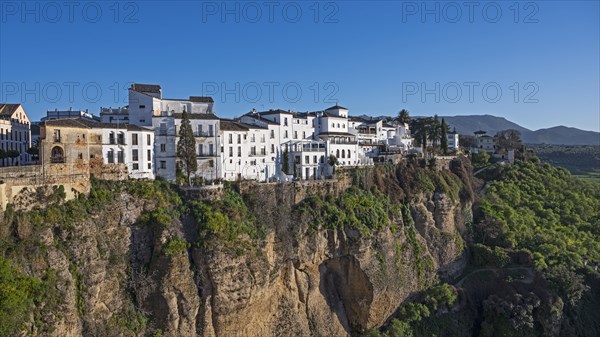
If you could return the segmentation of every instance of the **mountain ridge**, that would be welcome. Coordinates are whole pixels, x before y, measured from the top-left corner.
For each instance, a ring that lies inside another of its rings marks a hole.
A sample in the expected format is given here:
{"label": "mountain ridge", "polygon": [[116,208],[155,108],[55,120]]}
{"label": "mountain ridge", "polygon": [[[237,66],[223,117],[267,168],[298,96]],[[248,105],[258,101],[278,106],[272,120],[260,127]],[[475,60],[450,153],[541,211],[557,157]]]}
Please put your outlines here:
{"label": "mountain ridge", "polygon": [[[442,116],[449,126],[450,130],[456,129],[456,132],[463,135],[473,135],[475,131],[481,130],[486,131],[488,135],[494,135],[498,132],[503,130],[512,129],[519,131],[524,142],[532,144],[573,145],[591,145],[600,146],[600,132],[582,130],[574,127],[570,127],[562,125],[534,130],[529,129],[509,120],[505,118],[487,114],[481,115],[470,115]],[[412,118],[422,118],[425,116],[415,116]],[[372,117],[373,118],[380,118],[386,116]],[[371,117],[364,115],[360,117]]]}

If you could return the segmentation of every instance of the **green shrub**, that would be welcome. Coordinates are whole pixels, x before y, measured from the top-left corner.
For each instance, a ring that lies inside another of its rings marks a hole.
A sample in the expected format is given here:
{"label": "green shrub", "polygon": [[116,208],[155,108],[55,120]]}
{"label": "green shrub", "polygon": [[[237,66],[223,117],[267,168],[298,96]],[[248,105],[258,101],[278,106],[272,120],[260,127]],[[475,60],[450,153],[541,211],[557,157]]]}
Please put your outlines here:
{"label": "green shrub", "polygon": [[186,252],[189,249],[190,245],[186,240],[178,238],[173,238],[166,243],[163,248],[163,253],[167,255],[172,256],[182,254]]}
{"label": "green shrub", "polygon": [[502,248],[498,247],[491,248],[482,244],[474,244],[472,248],[473,260],[473,264],[481,266],[485,266],[489,265],[501,268],[505,266],[510,262],[510,258],[506,252]]}

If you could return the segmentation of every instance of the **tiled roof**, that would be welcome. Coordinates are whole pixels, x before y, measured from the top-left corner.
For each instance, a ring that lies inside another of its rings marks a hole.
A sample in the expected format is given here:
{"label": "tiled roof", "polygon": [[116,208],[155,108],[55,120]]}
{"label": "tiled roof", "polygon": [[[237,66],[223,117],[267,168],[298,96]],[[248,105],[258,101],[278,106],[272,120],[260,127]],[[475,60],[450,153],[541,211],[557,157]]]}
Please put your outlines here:
{"label": "tiled roof", "polygon": [[245,124],[237,122],[231,120],[227,120],[221,119],[220,122],[220,129],[223,131],[248,131],[249,129]]}
{"label": "tiled roof", "polygon": [[287,114],[294,115],[294,113],[290,111],[279,109],[272,109],[267,111],[261,112],[255,112],[262,115],[279,114]]}
{"label": "tiled roof", "polygon": [[65,127],[77,128],[94,129],[125,129],[131,131],[151,131],[150,129],[144,128],[136,125],[128,124],[117,124],[94,122],[86,119],[78,118],[68,118],[66,119],[62,119],[48,120],[43,123],[44,126]]}
{"label": "tiled roof", "polygon": [[257,113],[249,112],[244,115],[258,120],[267,124],[276,125],[280,125],[268,119],[261,117],[259,113]]}
{"label": "tiled roof", "polygon": [[[194,119],[198,120],[202,119],[211,120],[216,120],[220,119],[214,114],[210,113],[192,113],[187,115],[189,119]],[[183,113],[174,113],[173,116],[177,119],[182,119]]]}
{"label": "tiled roof", "polygon": [[142,93],[161,93],[161,87],[160,85],[148,84],[139,84],[135,83],[131,85],[131,90]]}
{"label": "tiled roof", "polygon": [[208,96],[190,96],[189,99],[192,102],[210,103],[214,103],[214,101],[212,97]]}
{"label": "tiled roof", "polygon": [[6,115],[10,116],[17,110],[20,105],[21,104],[0,104],[0,115]]}
{"label": "tiled roof", "polygon": [[343,107],[336,104],[335,106],[330,107],[325,110],[325,111],[339,109],[348,110],[348,109]]}
{"label": "tiled roof", "polygon": [[342,116],[335,115],[326,111],[324,111],[323,114],[324,118],[325,117],[337,118],[346,119],[345,117],[340,117]]}

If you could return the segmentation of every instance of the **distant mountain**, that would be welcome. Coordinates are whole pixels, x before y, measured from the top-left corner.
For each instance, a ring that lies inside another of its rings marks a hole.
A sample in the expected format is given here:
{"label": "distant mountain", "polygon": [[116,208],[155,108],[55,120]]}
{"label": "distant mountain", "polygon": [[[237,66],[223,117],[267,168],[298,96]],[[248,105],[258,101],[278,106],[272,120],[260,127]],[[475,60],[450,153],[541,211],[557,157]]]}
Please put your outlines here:
{"label": "distant mountain", "polygon": [[[454,129],[460,134],[467,135],[473,135],[475,131],[484,130],[489,135],[493,136],[498,132],[504,130],[513,129],[519,131],[524,142],[532,144],[571,145],[591,145],[600,146],[600,132],[587,131],[571,127],[559,126],[533,131],[508,120],[504,118],[491,115],[462,115],[460,116],[442,116],[448,124],[451,131]],[[388,116],[376,116],[360,115],[364,119],[384,119]],[[413,118],[420,118],[424,116],[413,116]]]}
{"label": "distant mountain", "polygon": [[474,132],[480,130],[486,131],[490,135],[494,135],[499,131],[510,129],[514,129],[518,131],[523,135],[532,131],[502,117],[498,117],[490,115],[467,115],[463,116],[443,116],[452,131],[455,127],[458,133],[463,134],[473,135]]}
{"label": "distant mountain", "polygon": [[559,126],[555,127],[533,131],[522,135],[523,142],[534,144],[544,144],[542,143],[550,144],[573,145],[600,145],[600,133],[591,131],[586,131],[571,127]]}
{"label": "distant mountain", "polygon": [[456,131],[461,134],[472,135],[476,131],[481,130],[486,131],[488,135],[495,135],[498,131],[510,129],[518,130],[521,134],[522,138],[525,143],[535,144],[572,145],[596,145],[600,146],[600,133],[591,131],[586,131],[571,127],[560,126],[533,131],[523,127],[502,117],[498,117],[490,115],[468,115],[464,116],[443,116],[451,129],[456,128]]}

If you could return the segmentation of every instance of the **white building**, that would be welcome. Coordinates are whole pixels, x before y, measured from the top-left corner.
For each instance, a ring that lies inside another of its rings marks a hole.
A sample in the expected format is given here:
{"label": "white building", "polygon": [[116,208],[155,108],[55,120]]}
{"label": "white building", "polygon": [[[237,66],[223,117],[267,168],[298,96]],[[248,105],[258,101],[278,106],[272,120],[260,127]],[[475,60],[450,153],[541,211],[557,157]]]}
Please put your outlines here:
{"label": "white building", "polygon": [[446,134],[447,137],[448,149],[454,151],[458,151],[459,149],[459,134],[455,132],[451,132]]}
{"label": "white building", "polygon": [[155,179],[153,159],[154,135],[153,130],[133,125],[121,125],[101,123],[89,124],[91,128],[101,129],[102,135],[102,153],[105,164],[126,164],[129,177],[135,179]]}
{"label": "white building", "polygon": [[243,123],[239,121],[228,120],[222,119],[221,121],[223,173],[223,178],[230,181],[244,179],[263,181],[268,181],[276,176],[277,172],[276,164],[278,156],[278,152],[271,137],[271,131],[268,127]]}
{"label": "white building", "polygon": [[[216,115],[209,113],[190,113],[188,116],[196,140],[197,170],[193,177],[201,178],[205,181],[212,181],[222,177],[220,153],[221,145],[220,122]],[[170,111],[171,112],[163,112],[161,115],[152,117],[153,125],[152,127],[155,133],[155,163],[156,167],[155,174],[170,181],[175,181],[177,172],[177,146],[179,139],[179,134],[183,113]]]}
{"label": "white building", "polygon": [[171,99],[162,97],[162,90],[159,85],[143,84],[133,84],[129,90],[129,123],[141,126],[152,126],[153,122],[152,117],[157,116],[167,116],[176,113],[182,113],[184,110],[192,114],[214,114],[213,108],[214,102],[211,97],[195,96],[190,96],[189,99]]}
{"label": "white building", "polygon": [[475,147],[471,149],[473,153],[479,153],[479,151],[484,151],[488,153],[494,153],[495,151],[495,141],[494,137],[487,135],[485,131],[478,131],[476,132],[475,133]]}
{"label": "white building", "polygon": [[309,180],[323,179],[330,175],[328,168],[327,144],[319,140],[292,140],[281,145],[282,157],[282,168],[287,158],[287,166],[289,175],[305,180]]}
{"label": "white building", "polygon": [[0,166],[16,166],[30,163],[30,155],[26,152],[31,146],[31,123],[26,113],[21,104],[0,104],[0,149],[6,158],[0,159]]}
{"label": "white building", "polygon": [[100,111],[100,118],[102,123],[121,124],[129,124],[129,112],[128,105],[124,107],[112,108],[113,107],[106,108],[102,107]]}

